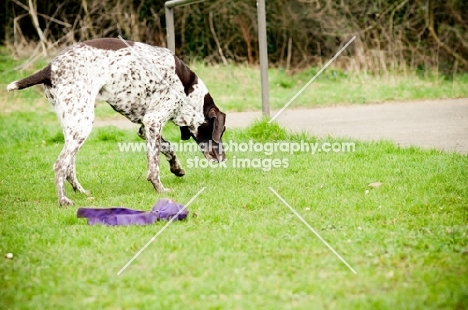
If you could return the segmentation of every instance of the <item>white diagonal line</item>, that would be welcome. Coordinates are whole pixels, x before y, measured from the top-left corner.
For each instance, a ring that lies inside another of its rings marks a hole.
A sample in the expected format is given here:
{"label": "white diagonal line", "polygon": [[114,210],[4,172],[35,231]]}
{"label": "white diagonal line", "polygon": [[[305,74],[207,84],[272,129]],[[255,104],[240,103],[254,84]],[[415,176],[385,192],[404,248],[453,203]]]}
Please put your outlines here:
{"label": "white diagonal line", "polygon": [[354,37],[343,47],[338,51],[336,55],[325,64],[322,68],[302,89],[298,91],[298,93],[289,100],[282,109],[275,114],[269,121],[268,123],[270,123],[276,119],[297,97],[318,77],[342,52],[344,50],[355,40],[356,36],[352,36]]}
{"label": "white diagonal line", "polygon": [[275,190],[271,187],[268,188],[288,207],[316,236],[334,253],[354,274],[357,274],[357,272],[339,255],[322,237],[304,220],[301,215],[294,210]]}
{"label": "white diagonal line", "polygon": [[117,274],[118,275],[119,275],[137,258],[154,240],[172,223],[179,215],[182,212],[201,194],[201,192],[205,190],[204,186],[196,195],[192,197],[188,203],[175,215],[170,219],[164,227],[159,230],[157,234],[150,239],[145,245],[144,247],[137,252]]}

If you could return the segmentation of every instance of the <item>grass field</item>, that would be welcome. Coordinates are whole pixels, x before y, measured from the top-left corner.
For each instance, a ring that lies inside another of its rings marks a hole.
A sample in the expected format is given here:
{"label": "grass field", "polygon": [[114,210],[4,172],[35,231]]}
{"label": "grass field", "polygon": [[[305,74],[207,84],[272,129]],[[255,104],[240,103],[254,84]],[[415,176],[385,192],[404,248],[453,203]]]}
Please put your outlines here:
{"label": "grass field", "polygon": [[[460,154],[413,148],[401,148],[385,141],[369,143],[328,138],[323,140],[304,134],[288,132],[274,124],[258,121],[245,130],[226,130],[224,141],[242,143],[317,143],[321,152],[298,151],[294,153],[278,150],[269,155],[254,151],[228,151],[226,167],[190,167],[194,159],[203,157],[199,152],[178,152],[187,174],[182,178],[173,177],[164,159],[161,167],[162,183],[173,192],[158,196],[146,178],[146,157],[144,152],[121,152],[119,142],[141,143],[136,133],[111,127],[97,128],[77,156],[77,174],[83,186],[91,191],[90,198],[66,188],[75,206],[58,208],[52,165],[61,149],[63,138],[57,120],[36,88],[10,94],[0,93],[0,254],[13,253],[14,259],[0,259],[0,309],[357,309],[467,309],[468,302],[468,157]],[[76,218],[76,208],[82,206],[120,206],[148,210],[160,197],[170,197],[185,205],[203,186],[205,190],[189,206],[190,215],[186,221],[173,223],[121,274],[116,274],[166,223],[160,222],[146,227],[116,227],[88,226],[85,220]],[[241,104],[226,98],[231,94],[247,95],[255,90],[244,91],[256,77],[253,69],[241,70],[237,68],[232,74],[239,77],[223,99],[219,86],[220,107],[235,109],[258,108],[256,101],[250,99]],[[356,275],[314,235],[268,187],[276,191],[357,271]],[[462,80],[452,82],[440,80],[438,97],[448,96],[443,89],[457,89],[459,97],[465,93]],[[322,147],[327,144],[355,143],[352,151],[328,152]],[[309,92],[302,95],[303,104],[335,104],[343,101],[320,102]],[[170,141],[179,142],[179,129],[167,125],[164,136]],[[0,82],[5,84],[25,73],[4,72]],[[351,82],[343,81],[328,88],[331,92],[348,89]],[[200,67],[208,79],[215,82],[218,71]],[[277,104],[297,89],[296,83],[286,88]],[[248,159],[253,167],[234,167],[235,160]],[[111,115],[106,105],[98,105],[98,117]],[[281,160],[280,167],[268,169],[269,160]],[[387,98],[384,91],[372,90],[375,97]],[[417,80],[425,87],[430,88],[430,82]],[[368,187],[373,182],[381,182],[381,187]],[[242,79],[243,74],[252,74],[251,78]],[[389,92],[402,95],[389,87]]]}
{"label": "grass field", "polygon": [[[189,160],[202,155],[197,153],[179,153],[188,174],[181,179],[171,175],[165,162],[162,167],[162,182],[174,191],[166,195],[157,195],[145,178],[145,153],[119,152],[118,142],[140,142],[135,133],[111,128],[98,128],[77,156],[78,176],[86,188],[92,191],[92,199],[67,189],[76,206],[61,209],[57,206],[52,165],[62,145],[60,130],[53,114],[21,112],[1,116],[0,179],[0,253],[14,252],[15,258],[0,260],[0,309],[158,309],[259,309],[305,309],[318,308],[341,309],[462,309],[468,306],[467,172],[468,160],[467,156],[413,148],[401,149],[388,142],[370,143],[355,142],[355,152],[289,153],[278,151],[268,156],[260,152],[231,152],[225,168],[187,168]],[[77,206],[123,206],[147,210],[161,197],[170,197],[181,203],[187,203],[203,186],[207,189],[191,204],[189,220],[172,224],[118,277],[117,272],[163,227],[164,223],[143,227],[95,227],[76,217]],[[246,130],[226,132],[225,141],[247,142],[296,141],[341,143],[345,141],[331,139],[317,140],[306,135],[290,134],[278,127],[259,122]],[[287,159],[288,166],[265,171],[260,168],[233,168],[233,158]],[[358,273],[352,273],[268,188],[273,187]],[[168,127],[165,134],[169,140],[178,141],[178,131],[173,127]],[[378,181],[383,185],[378,188],[369,188],[369,183]]]}

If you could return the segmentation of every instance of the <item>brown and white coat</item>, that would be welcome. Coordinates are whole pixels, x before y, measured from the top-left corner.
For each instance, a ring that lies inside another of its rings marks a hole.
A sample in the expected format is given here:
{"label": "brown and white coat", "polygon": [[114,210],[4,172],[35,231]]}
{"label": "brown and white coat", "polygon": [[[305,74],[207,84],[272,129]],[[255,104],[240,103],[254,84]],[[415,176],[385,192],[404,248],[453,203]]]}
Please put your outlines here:
{"label": "brown and white coat", "polygon": [[201,148],[206,158],[219,161],[226,159],[220,145],[225,126],[225,114],[218,109],[202,80],[168,49],[135,42],[111,38],[105,38],[78,43],[66,49],[51,61],[49,65],[37,73],[22,80],[11,83],[7,88],[9,91],[28,87],[38,84],[44,84],[45,93],[56,113],[63,129],[65,144],[54,166],[56,186],[60,205],[71,205],[72,201],[65,195],[65,180],[69,181],[75,191],[88,193],[76,179],[75,156],[91,132],[94,119],[95,98],[107,101],[114,110],[125,116],[132,122],[141,124],[139,135],[146,140],[147,148],[148,171],[147,178],[158,192],[166,191],[160,180],[159,171],[159,152],[164,153],[170,164],[171,172],[178,176],[183,176],[184,172],[175,154],[160,134],[165,122],[171,121],[180,127],[182,139],[194,138],[199,144],[206,144]]}

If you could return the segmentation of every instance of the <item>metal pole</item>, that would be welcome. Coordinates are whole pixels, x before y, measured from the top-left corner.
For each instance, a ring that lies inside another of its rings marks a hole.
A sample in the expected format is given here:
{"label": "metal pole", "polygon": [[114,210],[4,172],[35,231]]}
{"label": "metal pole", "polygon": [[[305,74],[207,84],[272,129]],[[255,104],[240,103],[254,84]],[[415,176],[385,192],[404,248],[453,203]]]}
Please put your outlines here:
{"label": "metal pole", "polygon": [[202,2],[207,0],[172,0],[170,1],[166,1],[165,3],[165,7],[168,8],[172,8],[183,5],[195,2]]}
{"label": "metal pole", "polygon": [[267,47],[266,24],[266,17],[265,0],[258,0],[257,4],[258,26],[258,32],[260,60],[261,81],[262,95],[262,110],[263,116],[270,117],[269,98],[268,72],[268,56]]}
{"label": "metal pole", "polygon": [[195,2],[201,2],[206,0],[199,1],[195,0],[173,0],[171,1],[166,1],[165,4],[165,13],[167,33],[167,42],[168,48],[174,52],[175,54],[175,36],[174,17],[173,8],[179,6]]}
{"label": "metal pole", "polygon": [[165,13],[167,37],[167,45],[169,49],[175,53],[175,38],[174,19],[173,8],[169,8],[166,2],[165,9]]}
{"label": "metal pole", "polygon": [[[269,100],[268,71],[268,60],[266,28],[266,17],[265,0],[258,0],[257,5],[259,49],[261,78],[262,98],[262,112],[264,116],[269,117],[270,115]],[[206,1],[204,0],[173,0],[165,2],[165,9],[167,33],[167,40],[168,48],[172,50],[175,54],[175,37],[173,8],[174,7],[191,3]]]}

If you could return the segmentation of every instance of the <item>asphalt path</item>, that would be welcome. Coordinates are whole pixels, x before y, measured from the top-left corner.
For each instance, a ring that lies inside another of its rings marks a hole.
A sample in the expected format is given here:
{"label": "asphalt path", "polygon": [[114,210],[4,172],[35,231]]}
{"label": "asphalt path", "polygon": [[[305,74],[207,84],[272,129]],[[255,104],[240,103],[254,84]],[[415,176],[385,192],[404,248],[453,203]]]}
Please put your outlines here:
{"label": "asphalt path", "polygon": [[[407,147],[412,145],[430,149],[435,148],[447,151],[468,154],[468,98],[459,99],[428,100],[405,102],[392,102],[376,104],[356,105],[349,105],[304,109],[286,108],[275,120],[282,126],[293,131],[303,131],[319,137],[333,136],[348,139],[370,141],[383,140],[390,140],[401,146]],[[227,114],[226,128],[243,128],[262,116],[261,112],[233,112]],[[95,126],[115,125],[121,128],[138,128],[138,126],[122,118],[112,120],[96,120]],[[271,116],[274,116],[276,111],[271,111]]]}

